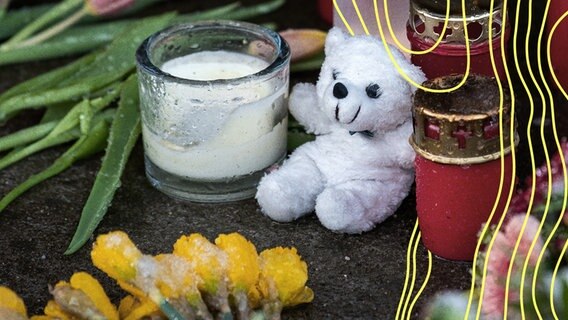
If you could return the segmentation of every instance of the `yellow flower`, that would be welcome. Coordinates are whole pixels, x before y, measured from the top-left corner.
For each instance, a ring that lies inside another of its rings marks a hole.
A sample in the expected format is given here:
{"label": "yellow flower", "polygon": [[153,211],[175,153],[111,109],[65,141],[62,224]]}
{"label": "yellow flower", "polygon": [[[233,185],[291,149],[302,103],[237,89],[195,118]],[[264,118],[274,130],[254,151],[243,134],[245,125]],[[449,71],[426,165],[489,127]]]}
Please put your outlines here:
{"label": "yellow flower", "polygon": [[116,280],[129,281],[133,280],[136,276],[136,265],[142,254],[135,245],[124,232],[116,231],[105,235],[100,235],[96,241],[91,252],[91,257],[94,265]]}
{"label": "yellow flower", "polygon": [[71,315],[62,309],[54,300],[49,300],[44,310],[45,315],[50,317],[53,318],[63,320],[70,320],[72,319],[72,315]]}
{"label": "yellow flower", "polygon": [[110,301],[103,288],[97,280],[87,273],[83,272],[74,273],[70,280],[70,284],[72,288],[80,290],[86,294],[102,314],[109,320],[119,320],[118,312],[115,306]]}
{"label": "yellow flower", "polygon": [[6,287],[0,286],[0,316],[6,314],[7,319],[9,314],[16,319],[20,318],[27,319],[27,314],[26,307],[24,303],[20,297],[13,291]]}
{"label": "yellow flower", "polygon": [[201,235],[195,233],[188,236],[183,236],[178,239],[174,245],[174,249],[173,253],[178,256],[185,258],[191,262],[195,270],[203,282],[199,284],[199,289],[213,295],[217,295],[219,290],[225,286],[224,282],[225,274],[227,267],[227,258],[223,251],[214,245]]}
{"label": "yellow flower", "polygon": [[[85,319],[100,320],[107,319],[100,309],[99,310],[95,304],[86,293],[79,289],[74,289],[68,282],[60,281],[51,292],[58,307],[61,310],[68,315],[72,315],[77,315],[79,319]],[[76,318],[71,316],[71,320]]]}
{"label": "yellow flower", "polygon": [[156,283],[162,294],[167,298],[176,298],[183,297],[188,299],[190,303],[200,301],[202,300],[197,287],[201,280],[195,272],[192,265],[186,259],[172,254],[164,254],[156,256],[158,264],[158,274]]}
{"label": "yellow flower", "polygon": [[163,318],[163,317],[158,306],[150,300],[146,298],[140,299],[130,295],[123,298],[120,303],[119,308],[120,319],[127,320],[138,320],[148,318],[153,318],[153,316]]}
{"label": "yellow flower", "polygon": [[236,233],[232,233],[228,235],[223,234],[217,237],[215,241],[216,245],[220,248],[227,254],[229,263],[228,276],[233,290],[248,293],[255,286],[258,281],[260,270],[258,258],[258,254],[254,245],[240,234]]}
{"label": "yellow flower", "polygon": [[280,301],[284,307],[288,307],[303,303],[311,302],[313,299],[313,291],[305,285],[308,279],[307,265],[297,253],[296,248],[286,248],[279,247],[263,251],[260,255],[261,259],[261,275],[259,283],[259,289],[264,299],[271,301],[276,299]]}

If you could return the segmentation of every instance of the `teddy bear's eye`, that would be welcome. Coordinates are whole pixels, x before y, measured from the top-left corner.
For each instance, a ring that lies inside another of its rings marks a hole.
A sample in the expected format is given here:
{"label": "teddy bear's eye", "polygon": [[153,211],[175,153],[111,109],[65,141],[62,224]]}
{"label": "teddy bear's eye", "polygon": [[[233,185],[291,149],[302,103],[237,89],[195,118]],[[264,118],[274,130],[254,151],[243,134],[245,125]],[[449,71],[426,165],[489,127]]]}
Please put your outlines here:
{"label": "teddy bear's eye", "polygon": [[339,73],[337,70],[333,70],[332,74],[333,80],[337,80],[337,77]]}
{"label": "teddy bear's eye", "polygon": [[382,93],[380,86],[377,84],[369,84],[371,85],[367,86],[366,91],[367,94],[370,98],[375,99],[380,97]]}

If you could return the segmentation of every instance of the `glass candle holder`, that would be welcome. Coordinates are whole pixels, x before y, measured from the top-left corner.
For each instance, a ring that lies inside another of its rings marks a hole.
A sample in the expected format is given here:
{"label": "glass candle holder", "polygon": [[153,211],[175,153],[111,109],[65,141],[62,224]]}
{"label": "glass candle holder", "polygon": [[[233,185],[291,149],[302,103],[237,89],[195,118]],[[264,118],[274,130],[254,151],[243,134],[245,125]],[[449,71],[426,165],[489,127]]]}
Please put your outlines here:
{"label": "glass candle holder", "polygon": [[146,174],[153,186],[172,197],[197,202],[219,202],[240,200],[254,196],[258,182],[267,168],[280,161],[286,156],[287,130],[287,106],[290,50],[285,41],[275,32],[263,27],[249,23],[226,21],[211,21],[172,27],[157,33],[145,40],[137,51],[137,56]]}

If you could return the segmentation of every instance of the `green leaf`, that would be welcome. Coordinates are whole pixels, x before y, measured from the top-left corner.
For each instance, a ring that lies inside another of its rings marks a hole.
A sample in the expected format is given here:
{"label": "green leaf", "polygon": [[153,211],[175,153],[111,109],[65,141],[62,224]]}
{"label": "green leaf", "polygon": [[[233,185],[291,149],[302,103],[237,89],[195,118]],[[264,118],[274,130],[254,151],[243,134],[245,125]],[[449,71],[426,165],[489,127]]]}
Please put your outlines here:
{"label": "green leaf", "polygon": [[97,122],[89,133],[84,135],[78,140],[62,155],[49,167],[39,173],[32,176],[8,193],[5,197],[0,200],[0,212],[19,196],[38,184],[58,174],[67,169],[78,160],[87,157],[104,149],[108,135],[109,129],[108,123],[101,118]]}
{"label": "green leaf", "polygon": [[29,143],[36,141],[46,136],[57,125],[58,121],[51,121],[44,123],[29,127],[5,136],[0,137],[0,151],[4,151],[21,146],[26,145]]}
{"label": "green leaf", "polygon": [[42,91],[55,87],[58,83],[74,74],[95,60],[96,53],[92,53],[79,59],[72,63],[43,74],[29,80],[23,82],[5,91],[0,97],[0,107],[2,103],[10,98],[22,95],[28,95],[35,92]]}
{"label": "green leaf", "polygon": [[120,179],[130,154],[137,140],[140,133],[140,125],[139,100],[137,82],[136,76],[131,76],[124,85],[119,104],[111,129],[108,146],[100,169],[88,199],[83,209],[77,229],[65,254],[71,254],[78,250],[90,237],[106,213],[116,191],[120,184]]}

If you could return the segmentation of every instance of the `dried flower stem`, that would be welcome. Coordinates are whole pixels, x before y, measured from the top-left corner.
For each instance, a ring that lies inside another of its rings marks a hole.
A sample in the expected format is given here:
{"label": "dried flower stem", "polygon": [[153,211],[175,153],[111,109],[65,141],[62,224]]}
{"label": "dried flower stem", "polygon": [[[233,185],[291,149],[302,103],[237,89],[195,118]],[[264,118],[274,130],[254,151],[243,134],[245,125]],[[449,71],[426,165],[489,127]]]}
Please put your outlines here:
{"label": "dried flower stem", "polygon": [[39,30],[56,20],[70,12],[74,9],[80,6],[83,2],[83,0],[65,0],[59,4],[55,6],[40,17],[39,18],[22,29],[0,47],[1,50],[7,50],[11,48],[18,43],[26,39],[27,39]]}
{"label": "dried flower stem", "polygon": [[46,30],[26,40],[21,42],[14,45],[13,48],[19,48],[31,46],[41,43],[49,39],[65,30],[71,26],[75,24],[88,14],[88,12],[84,6],[83,8],[70,16],[69,17]]}

